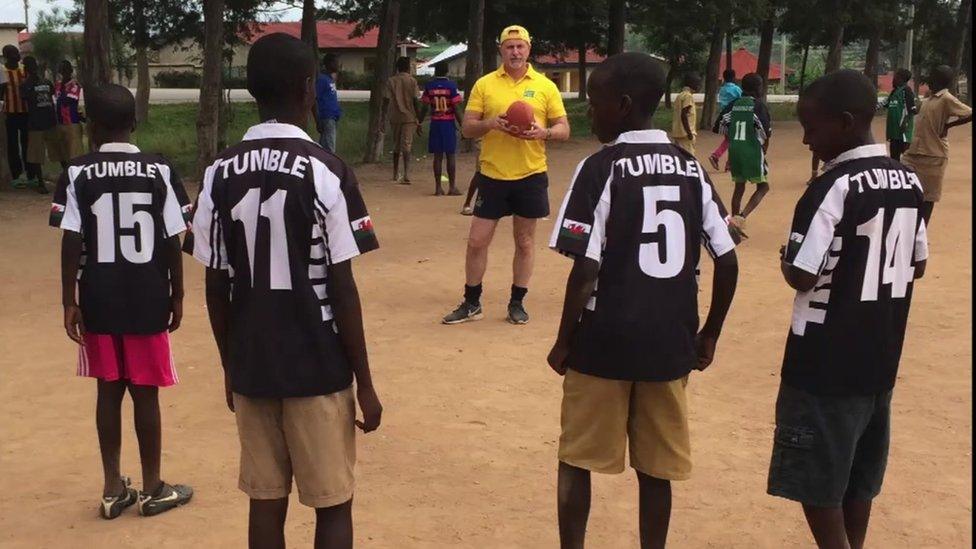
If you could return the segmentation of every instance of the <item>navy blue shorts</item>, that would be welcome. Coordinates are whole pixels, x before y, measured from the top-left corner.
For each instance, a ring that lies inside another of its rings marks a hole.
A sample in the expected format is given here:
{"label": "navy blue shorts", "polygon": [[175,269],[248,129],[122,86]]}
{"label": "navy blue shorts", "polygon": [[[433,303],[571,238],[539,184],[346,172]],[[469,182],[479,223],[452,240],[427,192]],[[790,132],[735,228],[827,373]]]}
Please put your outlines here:
{"label": "navy blue shorts", "polygon": [[428,153],[434,153],[456,154],[457,145],[457,137],[454,120],[448,121],[431,121],[430,126],[428,144]]}

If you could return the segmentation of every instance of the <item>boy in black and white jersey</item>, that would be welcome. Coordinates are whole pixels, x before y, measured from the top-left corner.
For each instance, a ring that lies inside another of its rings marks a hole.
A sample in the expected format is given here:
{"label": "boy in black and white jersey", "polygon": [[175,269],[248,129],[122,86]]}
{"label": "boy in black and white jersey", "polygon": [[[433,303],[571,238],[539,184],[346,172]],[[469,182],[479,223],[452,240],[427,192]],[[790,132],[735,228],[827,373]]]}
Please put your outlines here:
{"label": "boy in black and white jersey", "polygon": [[782,380],[776,405],[776,428],[767,492],[800,502],[818,546],[862,548],[873,498],[879,494],[887,461],[890,424],[890,402],[904,339],[914,280],[923,276],[927,257],[926,228],[920,212],[924,200],[918,175],[889,157],[884,143],[875,143],[870,127],[876,106],[876,89],[862,73],[845,69],[818,79],[803,91],[797,108],[806,143],[824,163],[823,174],[811,181],[797,204],[787,245],[783,247],[781,268],[788,285],[797,290],[782,370]]}
{"label": "boy in black and white jersey", "polygon": [[[366,433],[379,427],[382,408],[372,384],[365,343],[361,307],[350,259],[379,247],[353,170],[303,132],[314,101],[315,56],[307,46],[292,36],[275,32],[253,43],[247,63],[248,89],[256,99],[261,122],[249,129],[240,143],[222,152],[205,172],[193,222],[193,256],[207,266],[207,300],[210,319],[225,374],[227,405],[235,412],[241,445],[240,487],[250,498],[249,538],[251,547],[284,547],[284,525],[293,476],[299,489],[299,502],[316,509],[316,547],[352,547],[351,501],[353,497],[356,424]],[[362,409],[363,421],[356,421],[356,400]]]}
{"label": "boy in black and white jersey", "polygon": [[[559,334],[548,358],[549,365],[564,378],[559,456],[559,532],[564,547],[583,547],[590,497],[590,472],[621,473],[629,438],[631,466],[636,470],[640,488],[640,526],[642,546],[663,547],[667,536],[671,501],[670,481],[689,478],[691,467],[685,389],[690,371],[703,370],[711,363],[722,326],[734,294],[738,268],[725,210],[699,161],[670,141],[664,131],[651,129],[651,119],[665,89],[665,74],[646,54],[626,53],[610,57],[595,70],[588,83],[592,130],[606,146],[580,162],[557,219],[549,246],[575,260],[568,282]],[[705,325],[699,330],[696,269],[702,245],[716,261],[711,305]]]}

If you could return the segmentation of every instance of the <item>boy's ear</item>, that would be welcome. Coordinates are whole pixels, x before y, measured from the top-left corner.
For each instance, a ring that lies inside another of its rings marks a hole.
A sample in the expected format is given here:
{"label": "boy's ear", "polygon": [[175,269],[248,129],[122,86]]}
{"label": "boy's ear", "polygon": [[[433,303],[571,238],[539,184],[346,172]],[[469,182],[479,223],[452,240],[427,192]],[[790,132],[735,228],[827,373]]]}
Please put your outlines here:
{"label": "boy's ear", "polygon": [[631,112],[633,108],[633,101],[631,97],[626,94],[621,94],[620,105],[621,111],[624,117],[628,116]]}
{"label": "boy's ear", "polygon": [[841,115],[842,126],[845,130],[854,128],[856,125],[856,119],[854,115],[850,112],[844,111]]}

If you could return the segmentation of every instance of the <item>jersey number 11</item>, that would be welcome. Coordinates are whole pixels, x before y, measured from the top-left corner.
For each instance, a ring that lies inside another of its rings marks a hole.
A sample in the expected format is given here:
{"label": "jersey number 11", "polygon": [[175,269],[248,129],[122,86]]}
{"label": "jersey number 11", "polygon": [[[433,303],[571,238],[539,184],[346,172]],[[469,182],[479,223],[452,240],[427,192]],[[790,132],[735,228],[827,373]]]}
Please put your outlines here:
{"label": "jersey number 11", "polygon": [[291,290],[292,286],[284,212],[287,191],[280,188],[264,201],[260,201],[261,188],[253,188],[248,190],[243,197],[231,210],[232,219],[242,222],[250,269],[251,286],[254,287],[255,275],[256,244],[259,216],[269,219],[270,235],[270,248],[268,258],[269,280],[270,290]]}

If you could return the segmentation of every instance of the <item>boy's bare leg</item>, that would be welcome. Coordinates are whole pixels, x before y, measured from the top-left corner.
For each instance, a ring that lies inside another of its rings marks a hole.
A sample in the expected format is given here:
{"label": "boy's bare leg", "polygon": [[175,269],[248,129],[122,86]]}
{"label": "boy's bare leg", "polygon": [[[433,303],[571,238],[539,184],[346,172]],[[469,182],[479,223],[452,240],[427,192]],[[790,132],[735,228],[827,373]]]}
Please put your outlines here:
{"label": "boy's bare leg", "polygon": [[433,170],[435,182],[435,196],[439,196],[444,195],[444,193],[441,182],[442,172],[442,166],[444,154],[442,153],[434,153],[433,166]]}
{"label": "boy's bare leg", "polygon": [[411,152],[412,151],[406,150],[402,152],[403,168],[403,174],[402,183],[410,183],[409,172],[409,168]]}
{"label": "boy's bare leg", "polygon": [[142,466],[143,492],[149,494],[155,494],[161,486],[160,473],[161,451],[161,423],[157,387],[134,385],[130,383],[128,389],[133,401],[134,413],[134,421]]}
{"label": "boy's bare leg", "polygon": [[756,189],[750,198],[741,214],[743,217],[747,217],[759,205],[763,198],[769,192],[769,187],[768,183],[758,183]]}
{"label": "boy's bare leg", "polygon": [[314,549],[351,549],[353,545],[353,528],[351,508],[352,500],[336,506],[316,509],[316,526],[314,544]]}
{"label": "boy's bare leg", "polygon": [[591,499],[591,480],[589,471],[560,462],[558,472],[557,502],[558,508],[558,518],[561,549],[583,549]]}
{"label": "boy's bare leg", "polygon": [[393,180],[397,182],[399,175],[399,165],[400,153],[397,149],[393,153]]}
{"label": "boy's bare leg", "polygon": [[125,487],[121,479],[120,464],[121,438],[121,404],[125,394],[126,386],[125,381],[116,381],[110,382],[97,380],[96,424],[104,473],[103,497],[113,497],[121,495]]}
{"label": "boy's bare leg", "polygon": [[870,516],[872,500],[863,500],[849,499],[844,501],[843,511],[845,524],[845,528],[851,549],[861,549],[863,548]]}
{"label": "boy's bare leg", "polygon": [[816,507],[803,505],[804,514],[819,549],[850,549],[845,524],[844,511],[841,507],[832,508]]}
{"label": "boy's bare leg", "polygon": [[459,196],[462,195],[456,185],[456,154],[446,154],[447,164],[447,169],[449,181],[449,186],[448,195],[453,196]]}
{"label": "boy's bare leg", "polygon": [[288,497],[279,499],[267,500],[250,499],[248,537],[250,549],[285,549],[284,526],[287,514],[288,504]]}
{"label": "boy's bare leg", "polygon": [[670,481],[652,477],[638,471],[637,476],[639,484],[639,518],[641,549],[656,549],[665,547],[669,526],[672,499]]}
{"label": "boy's bare leg", "polygon": [[733,216],[739,215],[741,211],[741,204],[745,189],[745,182],[735,182],[731,204],[732,212],[731,212]]}

